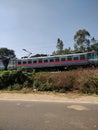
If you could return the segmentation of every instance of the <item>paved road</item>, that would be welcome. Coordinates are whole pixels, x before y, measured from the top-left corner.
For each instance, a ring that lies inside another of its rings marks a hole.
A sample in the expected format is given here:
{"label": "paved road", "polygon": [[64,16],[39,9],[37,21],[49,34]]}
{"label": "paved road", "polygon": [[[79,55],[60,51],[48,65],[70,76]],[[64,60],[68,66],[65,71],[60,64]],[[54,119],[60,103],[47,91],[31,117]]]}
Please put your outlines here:
{"label": "paved road", "polygon": [[0,130],[98,130],[98,104],[85,104],[65,103],[39,102],[20,101],[0,101]]}

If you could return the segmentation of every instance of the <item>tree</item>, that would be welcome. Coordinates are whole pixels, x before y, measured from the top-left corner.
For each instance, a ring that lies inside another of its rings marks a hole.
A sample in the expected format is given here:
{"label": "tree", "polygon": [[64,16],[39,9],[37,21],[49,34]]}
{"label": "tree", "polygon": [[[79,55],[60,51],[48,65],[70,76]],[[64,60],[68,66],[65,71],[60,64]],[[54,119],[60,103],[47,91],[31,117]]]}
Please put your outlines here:
{"label": "tree", "polygon": [[92,45],[91,46],[91,50],[93,50],[97,52],[98,54],[98,41],[93,37],[91,40]]}
{"label": "tree", "polygon": [[57,40],[57,47],[56,45],[57,48],[59,53],[61,53],[63,49],[63,45],[64,46],[62,39],[61,41],[59,37]]}
{"label": "tree", "polygon": [[1,59],[4,66],[4,68],[6,71],[10,60],[11,59],[15,58],[16,56],[14,52],[15,51],[7,48],[0,48],[0,59]]}
{"label": "tree", "polygon": [[70,48],[66,48],[63,50],[63,54],[71,54],[72,52],[71,48],[69,47]]}
{"label": "tree", "polygon": [[87,38],[90,37],[90,33],[86,30],[85,29],[81,30],[82,29],[78,30],[74,36],[75,45],[74,46],[75,50],[81,52],[85,52],[90,50],[90,40]]}

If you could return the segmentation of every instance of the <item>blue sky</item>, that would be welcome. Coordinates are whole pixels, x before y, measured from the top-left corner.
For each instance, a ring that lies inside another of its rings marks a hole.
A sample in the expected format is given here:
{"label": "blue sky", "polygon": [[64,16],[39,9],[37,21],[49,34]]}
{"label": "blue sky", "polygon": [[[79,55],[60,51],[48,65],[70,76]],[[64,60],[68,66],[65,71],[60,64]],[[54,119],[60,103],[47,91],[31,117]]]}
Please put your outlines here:
{"label": "blue sky", "polygon": [[57,38],[60,38],[63,42],[64,44],[64,48],[73,47],[74,43],[74,42],[73,38],[76,32],[80,29],[85,29],[90,32],[91,37],[95,36],[94,37],[98,40],[98,0],[0,0],[0,47],[6,47],[15,51],[17,57],[21,57],[26,55],[28,54],[21,49],[25,49],[31,52],[32,52],[33,55],[38,53],[41,54],[50,54],[54,51],[56,50]]}

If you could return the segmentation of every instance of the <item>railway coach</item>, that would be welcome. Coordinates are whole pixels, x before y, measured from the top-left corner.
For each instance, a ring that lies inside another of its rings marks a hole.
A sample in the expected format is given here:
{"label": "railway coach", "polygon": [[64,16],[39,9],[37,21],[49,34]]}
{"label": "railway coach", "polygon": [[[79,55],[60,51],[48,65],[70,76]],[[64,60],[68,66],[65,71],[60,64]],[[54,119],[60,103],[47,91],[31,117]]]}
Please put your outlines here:
{"label": "railway coach", "polygon": [[36,71],[51,70],[63,70],[67,69],[68,70],[73,68],[84,67],[94,66],[98,66],[98,54],[95,52],[86,52],[84,53],[78,53],[72,54],[60,55],[52,56],[38,57],[28,58],[18,59],[16,62],[16,68],[20,68],[23,67],[28,70],[35,69]]}
{"label": "railway coach", "polygon": [[[8,65],[8,69],[11,69],[24,68],[28,71],[34,70],[37,71],[57,71],[61,70],[62,71],[67,69],[68,70],[75,68],[82,67],[90,67],[92,66],[97,67],[98,65],[98,54],[94,51],[90,52],[80,53],[71,54],[61,55],[49,56],[39,57],[25,58],[15,59],[11,59]],[[4,67],[2,61],[0,61],[0,70],[5,68]]]}

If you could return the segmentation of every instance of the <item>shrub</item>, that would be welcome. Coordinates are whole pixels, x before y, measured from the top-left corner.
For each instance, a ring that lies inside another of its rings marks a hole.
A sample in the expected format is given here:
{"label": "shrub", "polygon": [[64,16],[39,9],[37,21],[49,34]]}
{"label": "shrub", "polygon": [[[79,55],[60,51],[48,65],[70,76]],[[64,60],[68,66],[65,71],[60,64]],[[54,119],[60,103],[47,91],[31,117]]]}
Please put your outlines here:
{"label": "shrub", "polygon": [[41,91],[52,91],[53,90],[51,80],[48,73],[37,73],[34,78],[33,88],[38,90]]}
{"label": "shrub", "polygon": [[15,84],[11,86],[8,86],[8,90],[12,91],[13,90],[20,90],[24,87],[23,86],[18,84]]}
{"label": "shrub", "polygon": [[95,93],[98,94],[98,75],[94,75],[96,76],[91,77],[92,82],[95,89]]}
{"label": "shrub", "polygon": [[64,92],[63,91],[65,92],[74,90],[73,89],[73,88],[75,80],[74,73],[72,72],[73,73],[65,72],[59,72],[61,73],[53,74],[52,77],[52,81],[54,88],[55,92],[56,91]]}
{"label": "shrub", "polygon": [[41,91],[49,91],[64,92],[70,92],[77,91],[81,93],[94,93],[98,94],[98,69],[81,69],[70,71],[63,72],[51,73],[46,72],[34,73],[36,72],[30,73],[25,72],[21,69],[17,70],[3,71],[0,71],[0,89],[4,89],[8,88],[8,90],[19,90],[23,88],[28,88],[30,90],[35,89]]}
{"label": "shrub", "polygon": [[18,70],[13,70],[7,71],[9,70],[5,71],[0,71],[0,89],[4,89],[9,87],[10,88],[9,86],[15,86],[13,87],[18,86],[16,87],[22,86],[26,86],[27,83],[28,86],[26,87],[31,87],[33,82],[32,76],[33,75],[25,72],[21,69]]}
{"label": "shrub", "polygon": [[76,88],[79,92],[84,93],[96,93],[96,89],[97,91],[96,87],[98,84],[93,77],[93,76],[97,74],[98,70],[96,69],[90,69],[92,70],[88,69],[81,69],[83,70],[78,70],[76,73],[77,78],[76,78],[75,82],[75,86],[74,90]]}

